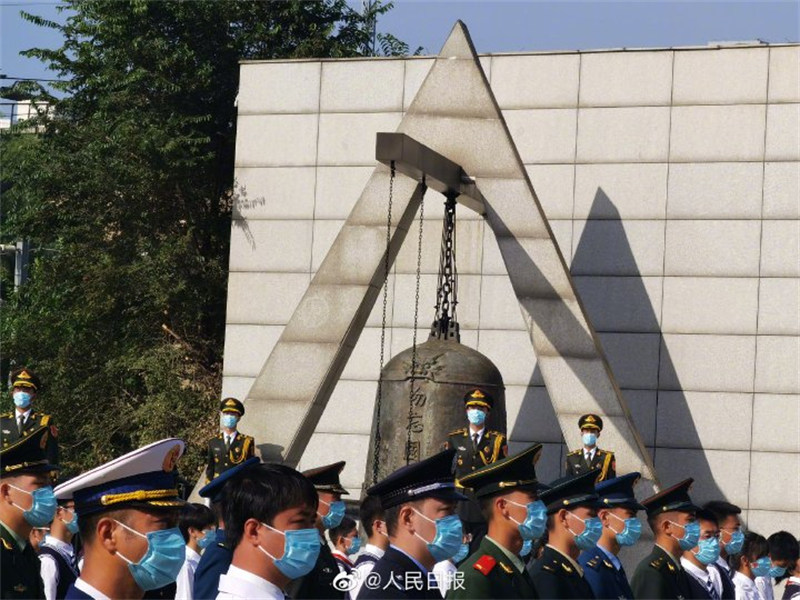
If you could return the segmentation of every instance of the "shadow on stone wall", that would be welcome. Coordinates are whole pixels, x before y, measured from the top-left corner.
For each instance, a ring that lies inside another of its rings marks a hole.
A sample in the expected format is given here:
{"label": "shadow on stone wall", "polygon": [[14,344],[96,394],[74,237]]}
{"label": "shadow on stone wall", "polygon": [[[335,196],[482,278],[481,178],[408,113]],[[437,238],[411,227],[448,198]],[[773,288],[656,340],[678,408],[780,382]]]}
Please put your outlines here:
{"label": "shadow on stone wall", "polygon": [[243,211],[266,205],[266,198],[262,196],[254,198],[250,198],[246,186],[235,179],[233,187],[232,200],[232,223],[234,227],[242,230],[249,246],[254,251],[256,246],[255,239],[249,226],[248,219],[243,213]]}

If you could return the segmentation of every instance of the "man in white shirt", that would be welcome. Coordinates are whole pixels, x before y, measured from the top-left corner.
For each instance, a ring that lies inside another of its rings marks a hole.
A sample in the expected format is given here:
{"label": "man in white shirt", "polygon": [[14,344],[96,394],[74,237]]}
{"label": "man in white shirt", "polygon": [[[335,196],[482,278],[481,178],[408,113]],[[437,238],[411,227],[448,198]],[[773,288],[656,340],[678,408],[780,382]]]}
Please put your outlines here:
{"label": "man in white shirt", "polygon": [[175,600],[193,600],[194,575],[203,550],[209,544],[215,540],[214,529],[216,525],[216,518],[212,510],[203,504],[192,503],[184,506],[182,510],[178,525],[186,543],[185,550],[185,561],[176,579],[176,585]]}
{"label": "man in white shirt", "polygon": [[349,593],[350,600],[355,600],[364,582],[376,563],[384,554],[389,545],[389,541],[384,514],[379,498],[368,494],[361,503],[359,511],[359,519],[367,538],[366,544],[355,562],[354,588]]}
{"label": "man in white shirt", "polygon": [[720,549],[719,536],[719,530],[715,515],[711,512],[704,509],[698,509],[695,514],[696,520],[700,526],[700,538],[697,546],[684,552],[680,559],[681,565],[689,576],[689,582],[694,598],[706,598],[710,600],[721,600],[723,589],[719,571],[709,566],[719,558]]}
{"label": "man in white shirt", "polygon": [[74,500],[60,502],[53,520],[50,526],[50,532],[39,547],[40,569],[46,600],[52,600],[64,598],[69,587],[78,578],[78,572],[74,557],[74,550],[71,542],[74,535],[77,531],[77,517],[74,511]]}

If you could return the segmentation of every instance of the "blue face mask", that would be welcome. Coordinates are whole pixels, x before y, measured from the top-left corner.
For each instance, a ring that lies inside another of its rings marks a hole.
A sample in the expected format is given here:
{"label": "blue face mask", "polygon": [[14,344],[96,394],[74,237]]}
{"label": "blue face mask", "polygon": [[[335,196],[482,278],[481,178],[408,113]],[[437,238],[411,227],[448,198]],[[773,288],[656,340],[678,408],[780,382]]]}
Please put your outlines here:
{"label": "blue face mask", "polygon": [[26,409],[30,406],[32,399],[32,395],[28,392],[21,391],[13,392],[13,398],[15,406],[21,408]]}
{"label": "blue face mask", "polygon": [[180,530],[175,528],[153,531],[143,534],[116,520],[119,525],[133,533],[147,540],[147,551],[143,557],[135,563],[117,551],[117,555],[127,563],[134,580],[139,588],[146,591],[163,587],[175,581],[185,560],[185,544]]}
{"label": "blue face mask", "polygon": [[594,433],[582,433],[582,439],[584,446],[588,447],[592,447],[596,445],[597,439],[597,435]]}
{"label": "blue face mask", "polygon": [[451,515],[435,520],[430,519],[415,509],[413,510],[424,519],[435,524],[436,528],[434,539],[430,542],[414,531],[414,535],[426,542],[429,551],[436,562],[440,562],[452,557],[457,553],[462,542],[463,534],[462,526],[460,518],[456,515]]}
{"label": "blue face mask", "polygon": [[576,534],[570,529],[567,529],[573,534],[577,547],[582,550],[590,550],[594,548],[602,535],[602,523],[598,517],[591,517],[585,520],[570,512],[573,517],[583,522],[585,526],[583,532]]}
{"label": "blue face mask", "polygon": [[768,576],[771,566],[771,560],[767,555],[758,559],[755,563],[751,563],[751,567],[754,577],[764,577]]}
{"label": "blue face mask", "polygon": [[775,578],[779,578],[784,576],[788,568],[771,564],[769,572],[769,577]]}
{"label": "blue face mask", "polygon": [[451,559],[452,562],[457,565],[464,560],[468,556],[469,552],[469,543],[462,543],[458,551]]}
{"label": "blue face mask", "polygon": [[340,524],[345,514],[346,507],[344,502],[340,500],[329,503],[320,500],[320,503],[327,505],[329,508],[328,513],[322,517],[322,523],[325,529],[330,529],[336,527]]}
{"label": "blue face mask", "polygon": [[347,555],[353,555],[358,553],[361,547],[361,537],[356,537],[351,540],[350,544],[347,549]]}
{"label": "blue face mask", "polygon": [[677,538],[681,549],[685,551],[690,550],[698,545],[700,534],[700,527],[699,523],[695,522],[688,523],[684,525],[681,525],[671,521],[667,521],[678,527],[682,527],[684,531],[684,534],[682,538]]}
{"label": "blue face mask", "polygon": [[470,423],[474,425],[479,425],[483,424],[486,418],[486,413],[482,410],[475,408],[469,408],[467,411],[467,417]]}
{"label": "blue face mask", "polygon": [[214,543],[216,537],[214,529],[207,529],[203,537],[198,539],[197,542],[198,547],[202,550],[204,550]]}
{"label": "blue face mask", "polygon": [[744,533],[739,529],[738,529],[731,533],[731,539],[724,547],[727,554],[731,555],[738,554],[742,549],[745,538]]}
{"label": "blue face mask", "polygon": [[30,508],[26,510],[15,503],[13,505],[22,511],[25,519],[32,527],[43,527],[51,523],[55,515],[57,508],[57,501],[51,486],[47,486],[39,488],[31,492],[12,485],[8,484],[11,488],[29,495],[32,497],[32,504]]}
{"label": "blue face mask", "polygon": [[320,553],[321,543],[318,530],[313,528],[305,529],[281,531],[261,522],[264,527],[285,536],[284,551],[282,558],[276,558],[268,552],[260,545],[258,547],[264,554],[273,560],[276,568],[288,578],[293,580],[305,576],[314,568]]}
{"label": "blue face mask", "polygon": [[229,413],[223,413],[220,420],[222,427],[230,429],[234,429],[237,425],[238,419],[237,415]]}
{"label": "blue face mask", "polygon": [[708,565],[716,561],[720,555],[720,546],[718,538],[714,538],[701,539],[698,543],[699,552],[693,553],[697,560],[704,565]]}
{"label": "blue face mask", "polygon": [[624,527],[622,531],[618,532],[612,528],[610,528],[615,534],[616,539],[620,546],[632,546],[639,540],[642,530],[642,523],[635,517],[623,519],[613,513],[608,513],[616,519],[624,523]]}
{"label": "blue face mask", "polygon": [[72,516],[71,520],[67,521],[59,517],[60,519],[65,525],[69,533],[73,534],[73,535],[77,534],[79,529],[78,524],[78,518],[73,509],[63,508],[64,511],[69,512]]}
{"label": "blue face mask", "polygon": [[546,525],[546,507],[541,500],[537,500],[524,505],[509,500],[508,502],[513,505],[526,508],[527,513],[524,521],[520,522],[509,516],[511,520],[517,524],[523,541],[531,540],[541,538],[544,533]]}
{"label": "blue face mask", "polygon": [[519,555],[522,557],[528,556],[531,553],[532,549],[533,541],[531,540],[524,540],[523,545]]}

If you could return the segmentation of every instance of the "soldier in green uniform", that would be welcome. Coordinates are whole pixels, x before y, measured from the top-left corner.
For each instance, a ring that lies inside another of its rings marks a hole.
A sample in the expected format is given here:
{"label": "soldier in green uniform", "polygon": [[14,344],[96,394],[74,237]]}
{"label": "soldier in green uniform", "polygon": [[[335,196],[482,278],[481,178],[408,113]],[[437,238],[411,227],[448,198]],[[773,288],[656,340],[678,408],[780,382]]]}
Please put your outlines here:
{"label": "soldier in green uniform", "polygon": [[545,505],[537,498],[541,486],[537,480],[535,466],[541,454],[542,444],[535,444],[520,453],[479,469],[463,477],[461,481],[462,485],[472,490],[488,520],[488,533],[481,541],[477,551],[460,564],[456,580],[461,578],[463,583],[450,589],[447,595],[447,599],[494,598],[538,598],[534,585],[520,555],[525,541],[541,537],[545,531],[546,515]]}
{"label": "soldier in green uniform", "polygon": [[[480,468],[494,463],[507,456],[507,440],[503,433],[485,428],[486,417],[493,407],[493,398],[483,390],[475,388],[469,391],[464,397],[465,410],[468,423],[467,427],[450,432],[443,449],[456,449],[456,485],[460,486],[460,479]],[[475,552],[487,530],[486,521],[475,498],[470,494],[469,490],[463,490],[469,500],[459,504],[459,513],[465,532],[471,536],[470,553]]]}
{"label": "soldier in green uniform", "polygon": [[51,481],[50,473],[59,468],[48,461],[45,450],[50,432],[48,427],[39,427],[16,441],[4,446],[0,452],[0,543],[0,598],[6,599],[23,598],[45,598],[43,585],[40,574],[40,562],[29,541],[29,534],[34,527],[45,527],[53,520],[57,507],[57,501],[50,485]]}
{"label": "soldier in green uniform", "polygon": [[46,444],[46,456],[50,464],[58,465],[58,445],[57,440],[58,432],[51,416],[36,411],[33,404],[41,387],[41,382],[38,376],[30,369],[24,367],[11,372],[12,393],[15,409],[0,416],[0,430],[2,434],[2,446],[5,448],[42,427],[47,427],[49,431]]}
{"label": "soldier in green uniform", "polygon": [[655,536],[655,545],[651,554],[644,558],[637,567],[631,582],[631,587],[636,598],[660,599],[684,599],[692,597],[688,576],[679,562],[683,551],[696,547],[700,536],[700,528],[695,519],[696,508],[688,493],[693,480],[689,478],[641,502],[647,512],[648,522]]}
{"label": "soldier in green uniform", "polygon": [[581,551],[592,549],[601,537],[602,523],[597,517],[598,496],[594,487],[596,473],[591,471],[580,475],[564,477],[552,483],[550,489],[542,493],[540,497],[547,510],[547,526],[548,542],[541,555],[530,567],[530,573],[537,591],[542,598],[575,599],[595,598],[592,589],[585,577],[578,560]]}
{"label": "soldier in green uniform", "polygon": [[254,438],[237,431],[237,425],[245,411],[243,404],[237,398],[224,398],[220,404],[220,420],[221,430],[219,434],[209,440],[208,447],[206,473],[206,484],[226,470],[241,463],[254,456],[255,450]]}
{"label": "soldier in green uniform", "polygon": [[598,474],[597,483],[616,477],[616,467],[614,453],[597,447],[597,440],[603,428],[603,421],[597,414],[587,414],[580,417],[579,422],[579,427],[581,431],[583,447],[567,454],[566,461],[566,475],[577,475],[596,470]]}

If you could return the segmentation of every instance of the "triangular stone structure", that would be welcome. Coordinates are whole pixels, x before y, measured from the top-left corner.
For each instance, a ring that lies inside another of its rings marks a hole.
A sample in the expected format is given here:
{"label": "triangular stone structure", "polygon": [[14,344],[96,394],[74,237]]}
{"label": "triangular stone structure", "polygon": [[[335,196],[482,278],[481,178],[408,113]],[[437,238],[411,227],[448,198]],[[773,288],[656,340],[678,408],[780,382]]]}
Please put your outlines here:
{"label": "triangular stone structure", "polygon": [[[569,272],[484,73],[465,26],[459,20],[397,129],[462,166],[475,180],[485,202],[487,223],[494,232],[532,341],[538,363],[566,441],[571,448],[581,446],[576,422],[580,414],[592,412],[604,416],[603,446],[616,450],[618,471],[640,471],[649,486],[658,488],[654,467],[571,280]],[[386,247],[386,204],[389,176],[387,169],[379,164],[249,392],[242,430],[270,443],[261,446],[263,456],[295,465],[300,459],[378,296],[383,278]],[[408,177],[396,177],[393,210],[397,226],[391,231],[390,260],[394,260],[417,210],[423,189]]]}

